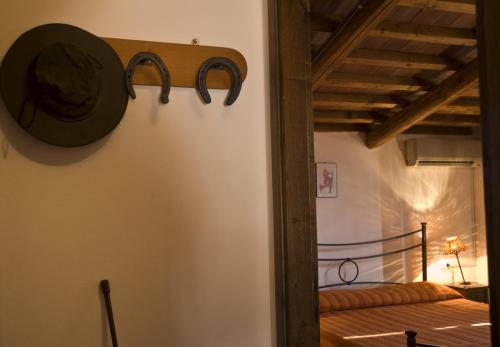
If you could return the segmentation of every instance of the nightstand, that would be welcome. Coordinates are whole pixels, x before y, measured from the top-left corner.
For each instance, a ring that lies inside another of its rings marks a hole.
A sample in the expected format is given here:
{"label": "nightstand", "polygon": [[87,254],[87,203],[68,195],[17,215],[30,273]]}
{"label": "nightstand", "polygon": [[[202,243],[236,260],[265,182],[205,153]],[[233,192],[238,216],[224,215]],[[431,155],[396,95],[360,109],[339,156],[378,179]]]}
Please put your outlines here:
{"label": "nightstand", "polygon": [[478,284],[474,282],[468,285],[454,284],[445,284],[449,287],[457,291],[461,294],[467,299],[479,302],[489,303],[489,289],[487,285]]}

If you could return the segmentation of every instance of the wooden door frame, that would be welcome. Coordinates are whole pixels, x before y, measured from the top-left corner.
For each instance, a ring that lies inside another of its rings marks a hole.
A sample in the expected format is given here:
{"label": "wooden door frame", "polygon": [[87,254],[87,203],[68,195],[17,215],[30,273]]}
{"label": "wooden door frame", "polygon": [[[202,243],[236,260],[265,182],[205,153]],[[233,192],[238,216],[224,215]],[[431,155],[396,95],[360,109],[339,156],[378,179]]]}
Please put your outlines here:
{"label": "wooden door frame", "polygon": [[[278,347],[319,347],[319,324],[317,282],[317,255],[315,197],[315,171],[314,166],[310,39],[310,0],[268,0],[269,47],[270,63],[271,122],[273,183],[276,317],[276,338]],[[492,346],[500,346],[500,143],[500,98],[497,94],[500,89],[500,24],[496,16],[500,11],[500,0],[477,0],[477,23],[480,60],[481,120],[482,126],[484,170],[485,195],[489,274]]]}
{"label": "wooden door frame", "polygon": [[477,0],[477,25],[480,65],[479,69],[480,85],[482,138],[483,152],[483,168],[485,192],[486,227],[490,298],[490,317],[492,325],[492,346],[500,346],[500,215],[500,98],[499,94],[500,88],[500,24],[497,17],[500,12],[500,0]]}
{"label": "wooden door frame", "polygon": [[271,122],[274,216],[274,244],[276,311],[276,337],[278,346],[319,346],[319,322],[317,288],[317,255],[314,176],[313,136],[310,35],[309,0],[268,0],[271,110]]}

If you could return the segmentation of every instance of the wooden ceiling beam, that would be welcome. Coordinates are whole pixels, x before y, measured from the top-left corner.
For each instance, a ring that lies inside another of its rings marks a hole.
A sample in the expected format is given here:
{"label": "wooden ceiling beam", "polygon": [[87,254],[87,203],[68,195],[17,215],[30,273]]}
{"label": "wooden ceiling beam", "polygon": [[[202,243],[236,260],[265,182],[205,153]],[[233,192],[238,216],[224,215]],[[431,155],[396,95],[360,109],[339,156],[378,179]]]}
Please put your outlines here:
{"label": "wooden ceiling beam", "polygon": [[472,118],[468,115],[458,115],[452,114],[454,115],[444,114],[434,114],[417,123],[420,125],[434,126],[457,127],[480,127],[480,119],[477,117]]}
{"label": "wooden ceiling beam", "polygon": [[416,80],[412,78],[394,76],[382,75],[359,74],[353,73],[333,72],[320,86],[325,87],[354,88],[367,89],[377,89],[401,91],[424,91],[429,89],[430,85]]}
{"label": "wooden ceiling beam", "polygon": [[480,116],[480,100],[477,98],[462,97],[450,103],[439,108],[439,113],[456,114],[471,115]]}
{"label": "wooden ceiling beam", "polygon": [[479,89],[478,88],[474,88],[466,91],[462,94],[462,96],[467,97],[479,97],[480,95]]}
{"label": "wooden ceiling beam", "polygon": [[[480,94],[479,93],[479,89],[475,88],[477,89],[470,89],[464,92],[461,96],[464,97],[479,98]],[[428,92],[426,91],[416,91],[411,93],[413,94],[411,95],[419,96],[423,95]],[[471,106],[475,106],[473,105],[468,105]]]}
{"label": "wooden ceiling beam", "polygon": [[320,14],[312,13],[311,14],[311,29],[312,31],[321,32],[332,32],[336,31],[339,27],[343,19],[339,18],[331,18]]}
{"label": "wooden ceiling beam", "polygon": [[366,145],[370,148],[374,148],[383,144],[399,134],[405,131],[437,111],[444,106],[452,102],[469,89],[478,81],[478,61],[475,59],[461,70],[448,77],[445,81],[390,118],[383,124],[370,131],[366,138]]}
{"label": "wooden ceiling beam", "polygon": [[[435,86],[429,82],[428,82],[410,77],[406,77],[383,75],[374,75],[354,73],[337,72],[333,72],[326,81],[321,84],[322,89],[335,88],[366,89],[374,89],[390,91],[412,92],[415,95],[422,95]],[[478,98],[480,96],[478,86],[474,85],[473,87],[465,91],[461,96]],[[469,106],[477,106],[479,101],[477,99],[474,105],[469,104]],[[327,92],[327,90],[322,90],[322,92]]]}
{"label": "wooden ceiling beam", "polygon": [[352,124],[338,124],[318,123],[314,123],[314,131],[317,132],[362,132],[364,133],[370,130],[370,126],[368,125]]}
{"label": "wooden ceiling beam", "polygon": [[[448,135],[472,135],[472,128],[464,127],[453,127],[433,126],[417,125],[412,127],[404,132],[405,134]],[[366,124],[363,125],[359,124],[336,124],[318,123],[314,123],[314,132],[357,132],[366,133],[370,131],[373,126]]]}
{"label": "wooden ceiling beam", "polygon": [[323,110],[314,110],[314,122],[317,123],[340,124],[368,124],[379,123],[383,122],[387,118],[377,113],[371,112],[341,111],[337,110],[333,111]]}
{"label": "wooden ceiling beam", "polygon": [[475,0],[400,0],[400,5],[405,6],[423,8],[452,12],[462,13],[474,15],[476,12],[476,4]]}
{"label": "wooden ceiling beam", "polygon": [[466,127],[451,127],[435,126],[415,125],[408,129],[403,132],[405,134],[412,134],[435,135],[472,135],[473,131],[472,128]]}
{"label": "wooden ceiling beam", "polygon": [[313,98],[313,109],[325,109],[348,110],[380,109],[392,109],[401,103],[395,98],[390,96],[380,95],[343,94],[328,93],[314,93]]}
{"label": "wooden ceiling beam", "polygon": [[[351,111],[374,110],[387,110],[392,111],[397,108],[401,108],[405,106],[406,102],[394,96],[386,95],[354,94],[328,93],[320,93],[318,92],[313,94],[313,109],[318,110],[338,110]],[[480,115],[480,103],[478,98],[465,98],[458,96],[457,99],[449,103],[438,108],[437,112],[445,114]]]}
{"label": "wooden ceiling beam", "polygon": [[363,49],[356,49],[343,61],[346,63],[368,65],[381,66],[399,68],[405,68],[427,70],[434,70],[438,71],[447,70],[454,70],[458,69],[458,63],[452,60],[442,56],[417,53],[410,53],[394,51]]}
{"label": "wooden ceiling beam", "polygon": [[370,36],[389,38],[413,41],[427,42],[447,45],[470,46],[476,46],[477,42],[475,32],[471,30],[418,24],[389,21],[384,21],[374,29],[370,34]]}
{"label": "wooden ceiling beam", "polygon": [[[425,42],[435,43],[448,45],[469,46],[473,47],[477,45],[476,31],[467,29],[410,23],[385,20],[368,33],[368,36],[399,39],[403,40]],[[328,32],[332,33],[339,28],[340,22],[315,14],[311,14],[311,23],[313,31]]]}
{"label": "wooden ceiling beam", "polygon": [[[319,110],[314,111],[314,123],[341,124],[380,124],[387,120],[387,116],[374,112],[363,112],[341,111],[337,110],[333,111]],[[465,127],[477,127],[480,125],[480,121],[478,117],[471,118],[469,115],[434,114],[418,123],[419,125],[434,126]]]}
{"label": "wooden ceiling beam", "polygon": [[344,23],[339,30],[328,39],[314,59],[312,67],[312,84],[313,90],[317,90],[323,80],[327,79],[330,72],[344,60],[359,44],[392,10],[397,4],[399,0],[371,0],[365,2],[363,6],[357,8],[353,14],[349,17],[348,22]]}

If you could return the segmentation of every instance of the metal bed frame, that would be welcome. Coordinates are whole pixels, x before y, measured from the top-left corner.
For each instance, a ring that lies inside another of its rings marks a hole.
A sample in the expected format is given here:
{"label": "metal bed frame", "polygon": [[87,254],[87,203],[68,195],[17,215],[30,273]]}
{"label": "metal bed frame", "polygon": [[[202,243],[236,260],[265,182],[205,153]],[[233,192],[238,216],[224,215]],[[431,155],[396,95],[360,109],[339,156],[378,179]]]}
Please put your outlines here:
{"label": "metal bed frame", "polygon": [[[420,247],[422,254],[422,280],[427,282],[427,223],[421,223],[421,229],[396,236],[383,239],[362,242],[348,243],[319,243],[317,247],[339,247],[358,246],[385,242],[403,238],[419,233],[422,235],[421,242],[412,246],[388,252],[365,256],[338,258],[319,258],[318,262],[341,262],[338,269],[338,274],[342,283],[329,284],[317,287],[320,289],[347,285],[360,284],[403,284],[398,282],[382,281],[369,281],[355,282],[359,274],[359,267],[355,260],[361,260],[375,258],[405,252]],[[341,269],[347,264],[354,264],[356,271],[356,273],[353,279],[347,280],[343,277]]]}
{"label": "metal bed frame", "polygon": [[[362,242],[346,243],[319,243],[317,247],[341,247],[358,246],[386,242],[411,236],[418,233],[421,233],[421,242],[417,244],[407,247],[388,252],[365,256],[337,258],[319,258],[318,262],[340,262],[338,270],[338,275],[342,283],[336,283],[324,285],[317,288],[322,289],[347,285],[370,284],[403,284],[399,282],[383,281],[356,281],[359,275],[359,267],[356,261],[359,260],[370,259],[404,252],[421,247],[422,257],[421,255],[422,269],[422,280],[427,282],[427,223],[421,223],[421,228],[418,230],[402,234],[397,236],[376,240]],[[416,343],[416,338],[417,332],[409,330],[405,332],[407,339],[407,347],[439,347],[437,346]],[[347,264],[353,264],[356,270],[354,277],[350,280],[346,279],[342,274],[342,268]]]}

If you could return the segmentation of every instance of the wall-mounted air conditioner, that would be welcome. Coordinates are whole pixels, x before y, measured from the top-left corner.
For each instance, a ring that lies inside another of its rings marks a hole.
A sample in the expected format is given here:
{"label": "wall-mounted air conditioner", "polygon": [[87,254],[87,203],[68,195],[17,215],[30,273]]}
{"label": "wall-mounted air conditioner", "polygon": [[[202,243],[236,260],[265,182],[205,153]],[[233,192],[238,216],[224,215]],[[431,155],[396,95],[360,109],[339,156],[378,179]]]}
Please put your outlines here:
{"label": "wall-mounted air conditioner", "polygon": [[451,166],[470,167],[479,166],[481,163],[481,144],[479,140],[460,140],[438,139],[419,138],[406,141],[406,160],[408,166]]}

